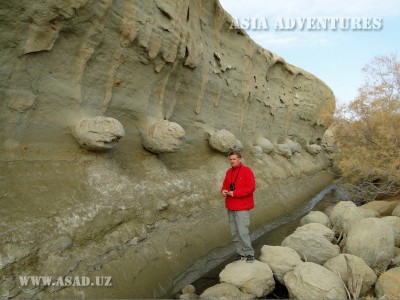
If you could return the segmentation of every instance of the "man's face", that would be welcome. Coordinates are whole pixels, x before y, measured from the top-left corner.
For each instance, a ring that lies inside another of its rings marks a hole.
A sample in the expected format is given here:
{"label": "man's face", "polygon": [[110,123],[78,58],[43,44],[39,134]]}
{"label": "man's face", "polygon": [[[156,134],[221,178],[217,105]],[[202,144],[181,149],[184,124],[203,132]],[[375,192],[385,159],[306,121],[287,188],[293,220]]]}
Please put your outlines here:
{"label": "man's face", "polygon": [[231,166],[235,168],[236,167],[240,164],[241,160],[241,158],[240,158],[235,154],[230,156],[229,155],[229,159]]}

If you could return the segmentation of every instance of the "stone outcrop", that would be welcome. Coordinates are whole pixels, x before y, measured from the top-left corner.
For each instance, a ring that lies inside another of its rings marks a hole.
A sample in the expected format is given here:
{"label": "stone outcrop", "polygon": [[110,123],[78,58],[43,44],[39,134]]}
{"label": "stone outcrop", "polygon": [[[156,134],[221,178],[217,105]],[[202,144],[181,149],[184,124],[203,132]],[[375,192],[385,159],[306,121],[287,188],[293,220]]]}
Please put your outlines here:
{"label": "stone outcrop", "polygon": [[122,125],[118,120],[108,117],[99,116],[94,118],[86,119],[82,120],[76,123],[73,133],[78,143],[83,147],[89,150],[98,151],[108,150],[111,149],[118,143],[119,139],[125,135],[124,129]]}
{"label": "stone outcrop", "polygon": [[335,273],[317,264],[310,262],[306,262],[295,267],[293,271],[289,272],[285,275],[284,280],[289,292],[290,297],[294,299],[348,299],[344,288],[343,283],[339,276]]}
{"label": "stone outcrop", "polygon": [[344,251],[346,253],[352,254],[360,257],[373,269],[376,274],[380,274],[386,270],[390,263],[394,255],[394,234],[392,229],[379,219],[375,218],[365,218],[354,222],[348,234]]}
{"label": "stone outcrop", "polygon": [[392,215],[395,216],[400,217],[400,203],[398,203],[394,209],[393,208]]}
{"label": "stone outcrop", "polygon": [[[281,245],[292,248],[305,260],[309,262],[313,262],[318,264],[322,264],[331,258],[335,257],[340,253],[340,249],[337,245],[333,245],[330,240],[321,232],[310,229],[302,230],[297,229],[295,232],[288,236],[284,239]],[[323,227],[323,225],[316,223],[311,223],[303,226],[312,225],[319,225]],[[331,231],[330,229],[326,228],[326,230]],[[333,238],[333,231],[332,236]]]}
{"label": "stone outcrop", "polygon": [[396,247],[400,247],[400,218],[395,216],[387,216],[380,219],[382,220],[386,225],[392,229],[394,234],[395,244]]}
{"label": "stone outcrop", "polygon": [[247,263],[244,261],[238,261],[227,265],[222,271],[219,275],[221,283],[227,283],[235,286],[243,292],[247,294],[251,294],[256,297],[260,297],[268,295],[275,287],[275,282],[273,278],[273,274],[271,268],[266,264],[256,260],[252,263]]}
{"label": "stone outcrop", "polygon": [[329,218],[325,213],[318,211],[312,211],[310,212],[300,220],[300,224],[303,225],[310,223],[318,223],[323,225],[328,228],[331,228],[332,226],[331,222]]}
{"label": "stone outcrop", "polygon": [[357,207],[353,202],[347,201],[340,201],[334,208],[331,213],[331,221],[333,226],[333,230],[337,233],[348,233],[351,227],[351,225],[355,223],[355,221],[370,217],[376,217],[380,216],[378,212],[374,210],[361,207]]}
{"label": "stone outcrop", "polygon": [[[365,296],[366,293],[373,287],[377,280],[377,277],[373,270],[367,265],[363,259],[357,256],[348,254],[341,254],[327,261],[323,266],[335,273],[339,273],[340,277],[348,287],[349,277],[353,276],[356,278],[361,278],[362,286],[360,290],[360,296]],[[349,269],[354,270],[354,274],[349,274]]]}
{"label": "stone outcrop", "polygon": [[378,212],[381,216],[388,216],[392,215],[392,213],[395,207],[397,206],[398,202],[396,201],[371,201],[359,207],[366,209],[374,210]]}
{"label": "stone outcrop", "polygon": [[294,231],[296,232],[300,232],[316,234],[320,235],[324,237],[331,243],[334,239],[335,234],[331,229],[320,223],[308,223],[299,227]]}
{"label": "stone outcrop", "polygon": [[210,146],[214,149],[220,152],[225,153],[235,150],[237,144],[237,140],[234,134],[224,129],[215,132],[211,134],[209,141]]}
{"label": "stone outcrop", "polygon": [[166,153],[175,152],[179,150],[185,138],[185,132],[183,128],[177,123],[164,120],[150,126],[146,132],[142,134],[142,140],[144,148],[153,153]]}
{"label": "stone outcrop", "polygon": [[200,296],[200,299],[233,299],[246,300],[255,299],[255,295],[245,293],[235,286],[231,284],[225,283],[221,283],[216,285],[215,285],[206,289]]}
{"label": "stone outcrop", "polygon": [[294,250],[288,247],[275,246],[263,245],[261,249],[261,253],[260,260],[270,266],[274,276],[279,283],[284,284],[284,276],[287,272],[291,271],[298,265],[302,262],[300,257],[298,253]]}
{"label": "stone outcrop", "polygon": [[400,267],[398,267],[389,270],[385,272],[379,277],[375,287],[375,290],[377,297],[384,297],[389,300],[395,300],[399,298],[400,292]]}
{"label": "stone outcrop", "polygon": [[269,154],[270,153],[273,151],[274,145],[267,139],[262,137],[258,137],[256,142],[256,146],[262,147],[261,148],[263,153]]}
{"label": "stone outcrop", "polygon": [[[353,249],[359,238],[365,240],[353,254],[340,253],[326,261],[323,266],[306,260],[310,259],[322,261],[319,256],[324,252],[325,244],[321,247],[313,241],[318,236],[328,241],[336,242],[342,238],[341,233],[336,239],[332,230],[319,223],[308,223],[296,228],[295,232],[287,237],[282,244],[289,244],[290,247],[263,245],[261,249],[260,261],[253,265],[240,261],[228,264],[220,274],[220,281],[230,282],[215,285],[207,289],[200,297],[208,299],[223,298],[237,298],[246,299],[257,296],[255,290],[261,290],[261,286],[271,286],[267,289],[274,297],[273,280],[261,283],[271,267],[274,279],[287,288],[288,297],[295,299],[323,299],[372,298],[376,296],[380,299],[397,299],[399,294],[399,259],[400,249],[393,246],[394,237],[388,239],[397,226],[398,217],[391,216],[380,218],[366,218],[349,220],[350,226],[349,238],[341,241],[345,247]],[[303,255],[304,263],[298,253],[299,249],[304,253],[319,252],[312,257],[308,255]],[[334,206],[336,213],[345,206],[342,201]],[[252,289],[251,294],[244,293],[239,289]],[[258,292],[258,295],[269,296],[268,292]],[[370,239],[366,236],[364,232],[368,232]],[[178,297],[185,297],[184,293]]]}
{"label": "stone outcrop", "polygon": [[[322,81],[306,71],[289,64],[282,58],[254,43],[242,29],[231,29],[232,18],[215,0],[187,1],[126,1],[51,0],[47,1],[0,1],[0,77],[0,203],[0,245],[0,271],[6,279],[0,282],[0,296],[43,298],[167,298],[231,254],[229,233],[223,200],[218,193],[227,167],[226,149],[214,150],[209,143],[211,133],[227,130],[236,138],[232,147],[243,149],[244,162],[252,167],[257,179],[256,208],[252,213],[252,232],[269,222],[294,212],[333,180],[333,175],[327,170],[331,163],[325,151],[313,155],[305,150],[306,144],[319,144],[330,123],[334,108],[334,94]],[[71,289],[54,286],[23,287],[15,280],[19,274],[110,276],[114,279],[112,288]],[[95,133],[86,121],[94,117],[117,120],[121,126],[105,139],[107,129]],[[277,155],[274,149],[290,140],[296,143],[294,155]],[[273,144],[260,143],[263,153],[254,158],[249,152],[260,136]],[[85,131],[76,140],[75,124]]]}
{"label": "stone outcrop", "polygon": [[320,145],[316,144],[307,144],[306,146],[306,150],[311,154],[316,155],[322,151],[322,147]]}
{"label": "stone outcrop", "polygon": [[179,299],[185,300],[198,299],[199,297],[196,293],[196,288],[192,285],[187,285],[182,289],[182,293],[179,297]]}

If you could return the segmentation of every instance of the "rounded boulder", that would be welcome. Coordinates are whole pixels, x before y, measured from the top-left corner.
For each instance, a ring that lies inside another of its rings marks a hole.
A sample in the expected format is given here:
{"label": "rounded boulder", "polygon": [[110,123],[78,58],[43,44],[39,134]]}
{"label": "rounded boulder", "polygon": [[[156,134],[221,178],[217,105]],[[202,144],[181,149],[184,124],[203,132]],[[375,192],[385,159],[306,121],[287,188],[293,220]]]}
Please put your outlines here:
{"label": "rounded boulder", "polygon": [[80,146],[89,150],[94,151],[103,151],[111,149],[118,143],[119,139],[123,137],[125,133],[124,129],[121,123],[117,120],[113,118],[101,116],[97,116],[89,119],[84,119],[80,121],[75,124],[74,131],[73,135]]}

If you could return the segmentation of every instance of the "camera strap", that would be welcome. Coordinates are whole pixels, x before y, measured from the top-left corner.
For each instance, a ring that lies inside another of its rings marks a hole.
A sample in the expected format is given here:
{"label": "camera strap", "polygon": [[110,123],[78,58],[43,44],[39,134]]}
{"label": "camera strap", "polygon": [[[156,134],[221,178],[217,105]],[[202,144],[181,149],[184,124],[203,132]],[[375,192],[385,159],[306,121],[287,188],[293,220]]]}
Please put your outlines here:
{"label": "camera strap", "polygon": [[235,185],[237,180],[237,179],[240,172],[240,170],[242,166],[242,164],[240,164],[240,166],[236,175],[235,181],[233,182],[232,182],[232,180],[234,172],[234,168],[232,166],[231,179],[231,185],[232,183]]}

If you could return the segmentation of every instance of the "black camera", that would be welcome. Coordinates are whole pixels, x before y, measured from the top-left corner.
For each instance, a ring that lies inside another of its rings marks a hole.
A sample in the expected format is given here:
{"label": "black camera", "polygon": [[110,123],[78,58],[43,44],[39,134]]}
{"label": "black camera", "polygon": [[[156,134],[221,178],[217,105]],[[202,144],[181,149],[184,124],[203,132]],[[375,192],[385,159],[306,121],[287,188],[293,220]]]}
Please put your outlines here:
{"label": "black camera", "polygon": [[236,184],[232,183],[230,185],[230,191],[234,191],[235,189],[235,185]]}

